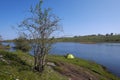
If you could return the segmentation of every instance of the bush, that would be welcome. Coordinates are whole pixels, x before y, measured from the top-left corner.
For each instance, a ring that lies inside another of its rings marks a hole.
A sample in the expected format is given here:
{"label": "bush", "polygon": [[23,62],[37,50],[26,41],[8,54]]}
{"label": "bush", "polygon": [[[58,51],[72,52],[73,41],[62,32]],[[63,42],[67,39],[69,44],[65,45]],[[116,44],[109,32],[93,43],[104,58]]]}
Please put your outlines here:
{"label": "bush", "polygon": [[19,50],[22,50],[24,52],[28,52],[31,48],[29,42],[26,38],[21,38],[21,37],[17,39],[16,38],[15,43],[16,47],[15,48]]}

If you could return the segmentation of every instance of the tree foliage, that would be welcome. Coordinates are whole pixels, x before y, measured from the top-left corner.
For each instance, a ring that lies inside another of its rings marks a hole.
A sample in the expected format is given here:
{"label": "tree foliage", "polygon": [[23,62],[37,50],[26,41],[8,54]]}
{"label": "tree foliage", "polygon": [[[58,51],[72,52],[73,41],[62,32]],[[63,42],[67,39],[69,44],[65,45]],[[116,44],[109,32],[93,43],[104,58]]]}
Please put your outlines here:
{"label": "tree foliage", "polygon": [[18,26],[25,30],[27,30],[23,32],[27,35],[27,38],[31,39],[32,45],[31,45],[33,50],[34,56],[34,61],[35,59],[34,65],[34,69],[40,72],[42,72],[43,71],[46,64],[46,55],[48,54],[51,47],[53,37],[52,39],[51,36],[52,38],[52,33],[53,33],[57,30],[59,29],[59,24],[58,26],[60,19],[58,17],[51,13],[51,9],[49,8],[42,9],[42,5],[43,1],[41,0],[40,0],[38,4],[37,3],[35,7],[31,7],[30,10],[31,16],[22,21],[22,23]]}

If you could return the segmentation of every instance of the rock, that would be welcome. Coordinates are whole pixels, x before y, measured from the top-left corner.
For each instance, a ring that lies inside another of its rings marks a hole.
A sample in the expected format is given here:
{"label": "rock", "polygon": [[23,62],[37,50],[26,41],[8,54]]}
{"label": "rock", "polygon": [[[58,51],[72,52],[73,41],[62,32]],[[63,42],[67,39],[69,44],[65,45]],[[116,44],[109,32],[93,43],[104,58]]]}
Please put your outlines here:
{"label": "rock", "polygon": [[93,80],[90,76],[89,80]]}
{"label": "rock", "polygon": [[68,80],[72,80],[70,77]]}
{"label": "rock", "polygon": [[0,56],[0,61],[4,62],[8,64],[9,64],[4,58]]}
{"label": "rock", "polygon": [[0,55],[0,58],[3,58],[3,55]]}
{"label": "rock", "polygon": [[52,66],[56,66],[55,63],[49,62],[47,62],[47,65]]}

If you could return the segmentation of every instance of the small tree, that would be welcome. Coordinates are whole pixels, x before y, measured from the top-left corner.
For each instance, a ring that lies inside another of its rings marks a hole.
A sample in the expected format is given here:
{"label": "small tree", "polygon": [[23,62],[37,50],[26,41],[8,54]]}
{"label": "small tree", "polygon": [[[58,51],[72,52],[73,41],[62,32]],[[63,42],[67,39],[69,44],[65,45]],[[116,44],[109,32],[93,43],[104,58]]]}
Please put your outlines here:
{"label": "small tree", "polygon": [[115,34],[111,33],[109,34],[112,36]]}
{"label": "small tree", "polygon": [[2,41],[2,36],[0,34],[0,46],[2,43],[1,44]]}
{"label": "small tree", "polygon": [[2,36],[0,34],[0,41],[2,41]]}
{"label": "small tree", "polygon": [[59,25],[58,24],[60,19],[56,16],[50,13],[51,9],[47,8],[49,9],[42,9],[42,5],[43,1],[41,0],[40,1],[37,5],[36,3],[36,6],[33,8],[34,7],[30,8],[31,17],[28,18],[22,21],[22,22],[19,26],[20,28],[21,26],[23,30],[23,28],[28,31],[24,32],[27,36],[28,34],[28,38],[31,39],[32,48],[34,51],[34,69],[40,72],[42,72],[43,71],[46,64],[46,55],[48,54],[51,47],[53,37],[52,39],[51,37],[52,33],[57,30],[59,29]]}
{"label": "small tree", "polygon": [[29,42],[25,37],[21,36],[17,39],[15,39],[15,46],[16,44],[15,48],[24,52],[28,52],[30,49],[31,48]]}

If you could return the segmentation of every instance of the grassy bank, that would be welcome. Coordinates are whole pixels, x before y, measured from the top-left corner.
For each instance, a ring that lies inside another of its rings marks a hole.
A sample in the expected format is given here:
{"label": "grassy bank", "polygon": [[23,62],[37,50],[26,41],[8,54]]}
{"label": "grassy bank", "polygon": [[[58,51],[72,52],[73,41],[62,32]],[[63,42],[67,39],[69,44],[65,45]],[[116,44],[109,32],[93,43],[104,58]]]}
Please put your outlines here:
{"label": "grassy bank", "polygon": [[[50,59],[48,60],[52,60],[51,61],[56,63],[63,62],[67,64],[68,63],[74,65],[77,69],[78,67],[78,71],[80,66],[84,71],[88,71],[89,72],[98,78],[96,79],[99,80],[120,80],[120,79],[116,77],[105,69],[104,67],[100,65],[93,62],[88,61],[81,59],[78,58],[74,59],[70,60],[72,59],[66,59],[65,57],[61,56],[57,56],[53,55],[55,56],[49,56]],[[59,72],[59,68],[61,70],[65,70],[62,68],[62,69],[59,67],[57,67],[57,68]]]}
{"label": "grassy bank", "polygon": [[116,77],[110,73],[106,71],[103,67],[95,63],[91,62],[76,58],[77,59],[66,59],[65,57],[61,56],[50,55],[47,57],[47,61],[51,63],[55,64],[55,66],[47,65],[45,71],[41,74],[32,70],[33,62],[33,57],[26,53],[20,52],[22,51],[10,52],[4,51],[0,51],[0,80],[13,80],[17,79],[22,80],[69,80],[67,79],[71,78],[71,80],[79,80],[79,78],[86,80],[88,79],[93,80],[120,80],[120,79]]}
{"label": "grassy bank", "polygon": [[4,51],[0,51],[0,55],[3,55],[3,60],[0,61],[0,80],[13,80],[17,79],[22,80],[66,80],[67,78],[58,73],[51,69],[52,68],[46,67],[46,68],[42,75],[40,73],[32,71],[33,59],[34,58],[26,53],[24,55],[22,52],[18,51],[13,53]]}

